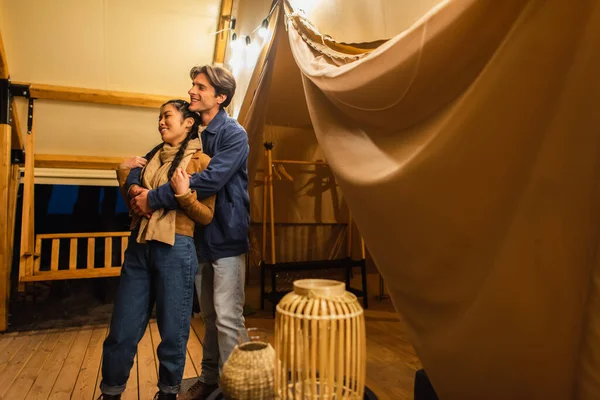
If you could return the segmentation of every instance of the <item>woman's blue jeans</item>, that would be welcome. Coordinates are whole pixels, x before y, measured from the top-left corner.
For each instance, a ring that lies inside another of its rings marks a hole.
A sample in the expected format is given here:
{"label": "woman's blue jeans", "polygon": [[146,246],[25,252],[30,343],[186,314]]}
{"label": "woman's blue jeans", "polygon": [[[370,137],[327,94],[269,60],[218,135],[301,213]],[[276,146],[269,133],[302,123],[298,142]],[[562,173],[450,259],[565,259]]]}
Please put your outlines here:
{"label": "woman's blue jeans", "polygon": [[123,265],[109,333],[104,343],[101,390],[103,394],[116,395],[124,391],[139,343],[146,329],[155,302],[157,323],[161,338],[157,351],[159,362],[159,389],[166,393],[177,393],[181,382],[186,358],[186,347],[189,335],[194,289],[194,278],[198,268],[198,264],[193,237],[177,235],[173,246],[158,242],[137,243],[135,239],[138,234],[134,231],[129,242]]}

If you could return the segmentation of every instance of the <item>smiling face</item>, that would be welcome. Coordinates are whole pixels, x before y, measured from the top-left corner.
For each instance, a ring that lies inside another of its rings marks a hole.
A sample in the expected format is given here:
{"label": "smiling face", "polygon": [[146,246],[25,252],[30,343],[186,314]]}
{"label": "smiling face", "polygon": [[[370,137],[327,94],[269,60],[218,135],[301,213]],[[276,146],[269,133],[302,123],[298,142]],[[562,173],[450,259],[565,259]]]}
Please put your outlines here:
{"label": "smiling face", "polygon": [[212,113],[216,114],[219,110],[222,103],[226,100],[227,96],[223,94],[216,94],[216,89],[210,82],[206,74],[204,73],[199,73],[194,77],[192,87],[188,92],[190,99],[190,103],[189,110],[194,112],[203,113]]}
{"label": "smiling face", "polygon": [[184,140],[194,123],[193,117],[184,119],[182,113],[172,104],[166,104],[161,109],[159,118],[158,129],[164,142],[172,146],[177,146]]}

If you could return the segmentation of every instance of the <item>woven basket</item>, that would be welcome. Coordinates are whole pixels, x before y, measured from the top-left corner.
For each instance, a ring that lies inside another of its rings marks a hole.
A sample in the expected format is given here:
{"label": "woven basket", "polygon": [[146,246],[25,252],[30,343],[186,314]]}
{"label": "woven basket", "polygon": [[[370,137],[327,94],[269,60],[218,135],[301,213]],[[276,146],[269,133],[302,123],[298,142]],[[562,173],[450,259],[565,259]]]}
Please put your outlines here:
{"label": "woven basket", "polygon": [[275,367],[275,391],[277,399],[312,400],[322,400],[363,399],[366,368],[366,339],[363,309],[354,295],[346,291],[344,283],[330,280],[308,279],[294,282],[294,291],[286,295],[277,306],[275,333],[276,362]]}
{"label": "woven basket", "polygon": [[263,342],[246,342],[235,347],[233,351],[224,365],[221,376],[220,387],[226,400],[270,400],[274,399],[274,365],[275,353],[273,348],[270,344]]}

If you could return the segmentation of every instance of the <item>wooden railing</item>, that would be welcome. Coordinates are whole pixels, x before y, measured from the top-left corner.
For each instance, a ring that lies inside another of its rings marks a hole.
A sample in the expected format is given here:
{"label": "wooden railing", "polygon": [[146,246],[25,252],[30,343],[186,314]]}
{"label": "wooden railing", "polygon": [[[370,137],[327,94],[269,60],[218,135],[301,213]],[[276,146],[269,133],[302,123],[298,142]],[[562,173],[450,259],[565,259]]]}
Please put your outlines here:
{"label": "wooden railing", "polygon": [[[32,255],[34,263],[22,264],[19,274],[19,283],[38,281],[109,277],[119,276],[124,259],[124,254],[129,240],[130,232],[106,232],[104,233],[78,233],[40,234],[36,235],[35,246],[35,251]],[[97,248],[103,247],[103,257],[97,257]],[[85,257],[80,257],[80,248],[84,249]],[[49,254],[45,249],[47,245],[50,249]],[[102,258],[103,262],[98,262],[97,258]],[[66,255],[61,250],[61,246],[63,251],[67,248]]]}

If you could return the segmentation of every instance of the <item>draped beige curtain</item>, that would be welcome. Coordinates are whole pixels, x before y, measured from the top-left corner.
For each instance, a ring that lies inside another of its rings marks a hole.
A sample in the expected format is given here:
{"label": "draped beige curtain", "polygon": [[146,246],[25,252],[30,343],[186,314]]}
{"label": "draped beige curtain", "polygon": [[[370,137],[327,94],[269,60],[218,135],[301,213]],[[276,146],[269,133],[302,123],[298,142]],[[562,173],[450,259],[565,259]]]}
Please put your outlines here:
{"label": "draped beige curtain", "polygon": [[[321,36],[303,16],[287,8],[287,31],[276,29],[276,40],[289,40],[294,57],[302,73],[306,98],[315,133],[399,312],[403,315],[412,341],[441,399],[600,399],[600,269],[598,257],[600,214],[600,112],[600,1],[518,0],[489,1],[459,0],[442,2],[409,29],[384,43],[343,44]],[[261,132],[248,130],[251,136]]]}

